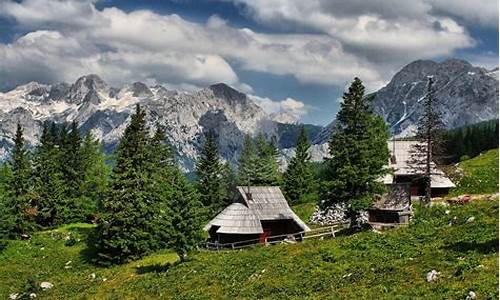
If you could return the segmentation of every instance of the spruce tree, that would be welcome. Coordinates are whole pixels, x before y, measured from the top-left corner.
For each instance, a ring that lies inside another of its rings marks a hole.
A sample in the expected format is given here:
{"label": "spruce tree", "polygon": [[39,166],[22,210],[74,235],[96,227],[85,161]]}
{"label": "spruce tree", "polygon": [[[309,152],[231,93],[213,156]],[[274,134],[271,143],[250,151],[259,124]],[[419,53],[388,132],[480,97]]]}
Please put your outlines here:
{"label": "spruce tree", "polygon": [[11,154],[10,165],[7,179],[6,184],[6,194],[0,205],[0,237],[18,238],[20,235],[30,233],[34,228],[34,211],[31,205],[30,198],[31,187],[32,187],[30,175],[31,170],[31,165],[28,151],[26,149],[22,126],[18,123],[14,141],[14,147]]}
{"label": "spruce tree", "polygon": [[238,163],[238,170],[237,181],[239,185],[249,186],[253,184],[255,180],[257,173],[257,167],[256,165],[258,160],[256,148],[252,139],[249,135],[246,135],[244,141],[243,145],[243,149],[240,155]]}
{"label": "spruce tree", "polygon": [[225,207],[232,203],[235,197],[237,192],[236,188],[237,186],[237,182],[236,175],[230,162],[227,162],[223,164],[222,169],[222,179],[224,190],[224,204],[223,206]]}
{"label": "spruce tree", "polygon": [[195,188],[191,185],[180,171],[176,169],[169,181],[171,185],[172,191],[170,205],[171,209],[173,230],[170,236],[171,246],[180,258],[181,262],[185,260],[190,251],[195,250],[202,237],[201,233],[202,223],[202,206]]}
{"label": "spruce tree", "polygon": [[151,247],[158,248],[170,247],[171,237],[174,233],[174,227],[172,221],[172,211],[171,207],[174,195],[174,187],[172,183],[172,178],[176,172],[175,158],[171,146],[167,143],[166,138],[165,130],[164,126],[157,124],[155,132],[148,146],[149,152],[148,164],[147,191],[150,201],[150,205],[154,207],[155,213],[152,225],[154,229],[154,243]]}
{"label": "spruce tree", "polygon": [[154,249],[157,244],[154,230],[156,207],[152,202],[151,195],[148,189],[149,180],[147,171],[149,167],[148,152],[148,129],[146,123],[146,112],[137,104],[135,113],[131,117],[130,123],[126,128],[118,146],[116,164],[113,170],[109,196],[103,202],[104,213],[102,222],[97,229],[97,241],[96,246],[100,263],[104,264],[117,263],[122,263],[142,257]]}
{"label": "spruce tree", "polygon": [[[425,195],[423,198],[424,204],[429,205],[431,200],[431,178],[435,174],[433,170],[433,161],[442,153],[443,139],[443,124],[441,119],[441,115],[437,108],[437,101],[434,96],[433,78],[428,76],[428,92],[423,102],[424,110],[423,114],[419,119],[417,123],[417,129],[416,138],[417,142],[410,151],[410,156],[408,163],[413,172],[419,175],[419,180],[424,181],[425,191]],[[472,151],[473,145],[466,142],[467,147]],[[469,128],[467,135],[472,134],[472,128]]]}
{"label": "spruce tree", "polygon": [[254,185],[271,186],[278,185],[280,181],[280,176],[279,167],[277,159],[278,153],[275,145],[273,141],[267,142],[262,132],[257,138],[257,148],[256,173],[253,182]]}
{"label": "spruce tree", "polygon": [[109,177],[111,172],[111,168],[106,162],[106,156],[104,153],[103,146],[99,141],[95,139],[89,130],[83,138],[80,154],[81,153],[82,159],[82,167],[84,174],[84,178],[81,189],[80,203],[81,209],[81,216],[87,219],[95,219],[97,212],[102,210],[102,204],[107,194],[107,190],[109,185]]}
{"label": "spruce tree", "polygon": [[325,179],[322,183],[320,207],[325,208],[337,202],[347,202],[348,212],[352,226],[358,226],[357,221],[360,211],[368,209],[373,203],[374,195],[385,191],[383,186],[378,180],[387,172],[386,167],[389,157],[387,142],[389,136],[386,124],[381,117],[372,114],[370,100],[364,97],[364,87],[360,78],[355,78],[348,90],[344,95],[340,110],[337,115],[336,123],[329,142],[329,151],[330,157],[325,162],[326,166]]}
{"label": "spruce tree", "polygon": [[295,155],[291,160],[283,177],[283,190],[284,194],[290,203],[296,204],[302,201],[307,197],[314,193],[316,186],[314,175],[311,164],[311,156],[309,152],[310,144],[305,127],[302,125],[300,128],[296,146],[296,151]]}
{"label": "spruce tree", "polygon": [[197,176],[196,187],[200,195],[201,202],[207,210],[208,218],[211,218],[221,211],[225,205],[225,193],[222,169],[223,166],[220,160],[218,149],[217,139],[214,132],[211,130],[205,134],[205,142],[198,161],[196,165],[196,174]]}
{"label": "spruce tree", "polygon": [[40,143],[35,150],[33,161],[33,178],[34,182],[33,203],[37,208],[37,223],[43,226],[52,226],[64,223],[68,214],[68,204],[65,195],[66,187],[64,179],[64,175],[61,169],[61,153],[59,145],[59,131],[57,125],[53,122],[49,123],[44,123],[41,137],[40,138]]}

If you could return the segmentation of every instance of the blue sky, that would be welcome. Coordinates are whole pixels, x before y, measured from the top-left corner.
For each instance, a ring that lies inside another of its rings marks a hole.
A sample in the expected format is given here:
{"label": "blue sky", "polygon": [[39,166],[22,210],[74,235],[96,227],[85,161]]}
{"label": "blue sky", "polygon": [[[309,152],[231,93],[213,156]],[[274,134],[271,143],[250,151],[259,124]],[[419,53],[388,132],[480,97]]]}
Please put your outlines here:
{"label": "blue sky", "polygon": [[465,59],[476,65],[492,68],[498,66],[498,1],[416,0],[412,1],[384,0],[363,1],[319,0],[181,0],[143,1],[85,0],[0,0],[0,88],[4,90],[33,80],[48,83],[61,81],[72,82],[82,75],[94,72],[114,86],[137,81],[191,91],[218,82],[224,82],[251,95],[267,112],[286,112],[304,122],[324,125],[334,119],[342,92],[353,77],[358,76],[365,82],[368,91],[373,91],[383,86],[403,66],[417,59],[433,59],[439,61],[452,57]]}

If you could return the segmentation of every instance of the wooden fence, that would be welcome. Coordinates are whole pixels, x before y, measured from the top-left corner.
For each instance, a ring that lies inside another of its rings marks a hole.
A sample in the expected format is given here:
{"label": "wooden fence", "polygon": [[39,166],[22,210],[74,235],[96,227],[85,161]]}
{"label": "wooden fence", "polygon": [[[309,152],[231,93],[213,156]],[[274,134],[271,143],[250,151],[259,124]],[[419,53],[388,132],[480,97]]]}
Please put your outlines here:
{"label": "wooden fence", "polygon": [[304,231],[292,234],[277,235],[273,236],[269,236],[265,239],[263,243],[261,239],[254,239],[229,243],[207,242],[205,243],[206,249],[211,250],[239,249],[263,245],[269,245],[281,243],[292,243],[302,241],[307,239],[316,238],[327,236],[335,237],[336,233],[348,227],[350,223],[340,223],[329,226],[311,229],[310,231]]}

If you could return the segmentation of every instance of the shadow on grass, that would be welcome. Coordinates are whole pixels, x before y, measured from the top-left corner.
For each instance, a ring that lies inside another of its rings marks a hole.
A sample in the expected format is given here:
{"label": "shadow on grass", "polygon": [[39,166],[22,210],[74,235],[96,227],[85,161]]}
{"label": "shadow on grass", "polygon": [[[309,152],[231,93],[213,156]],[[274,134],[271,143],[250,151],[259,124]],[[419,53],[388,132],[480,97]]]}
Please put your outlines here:
{"label": "shadow on grass", "polygon": [[156,264],[136,267],[136,272],[137,274],[156,273],[162,273],[167,271],[172,267],[176,265],[176,263],[172,264],[173,263],[169,263],[163,264],[158,263]]}
{"label": "shadow on grass", "polygon": [[463,252],[474,251],[483,254],[487,254],[494,253],[499,251],[499,238],[495,239],[492,239],[488,241],[479,243],[477,242],[472,242],[462,241],[454,243],[450,243],[442,248],[446,249],[459,252]]}
{"label": "shadow on grass", "polygon": [[[97,256],[96,239],[96,233],[95,228],[80,228],[77,230],[81,231],[82,236],[85,236],[85,246],[80,252],[80,254],[83,259],[86,263],[88,263],[92,264],[96,266],[100,266],[97,262],[98,254]],[[84,229],[86,230],[81,230]]]}

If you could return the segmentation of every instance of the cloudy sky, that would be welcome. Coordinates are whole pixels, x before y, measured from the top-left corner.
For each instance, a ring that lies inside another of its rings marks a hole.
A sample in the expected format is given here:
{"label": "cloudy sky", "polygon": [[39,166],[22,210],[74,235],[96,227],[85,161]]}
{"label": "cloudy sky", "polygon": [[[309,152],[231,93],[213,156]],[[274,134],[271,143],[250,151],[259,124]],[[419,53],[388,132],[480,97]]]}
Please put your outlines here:
{"label": "cloudy sky", "polygon": [[474,64],[490,68],[498,66],[498,0],[369,0],[170,0],[117,1],[113,0],[0,0],[0,90],[6,90],[14,86],[31,81],[50,83],[62,81],[73,82],[81,75],[95,73],[114,86],[140,81],[152,84],[159,83],[173,88],[191,91],[218,82],[224,82],[251,95],[269,112],[286,111],[310,123],[325,124],[334,118],[342,91],[354,76],[361,77],[370,92],[380,88],[403,66],[416,59],[432,59],[440,61],[451,57],[464,58]]}

